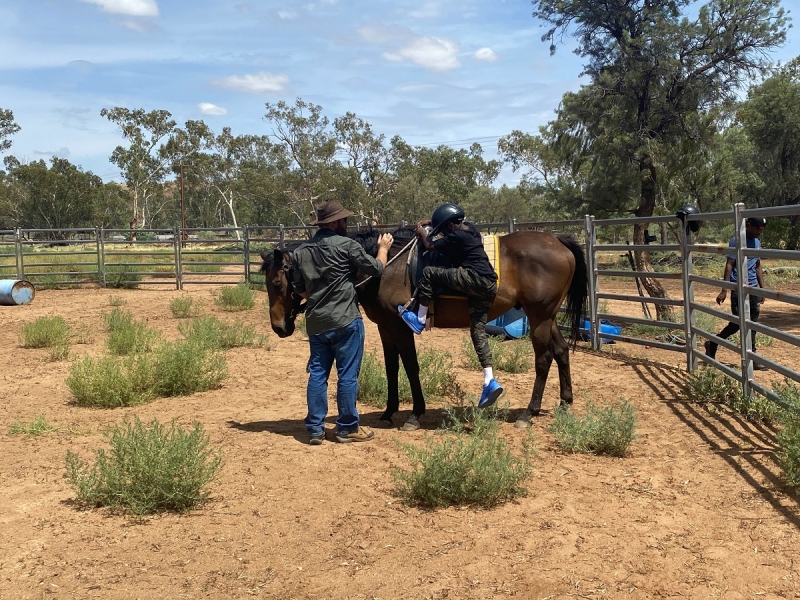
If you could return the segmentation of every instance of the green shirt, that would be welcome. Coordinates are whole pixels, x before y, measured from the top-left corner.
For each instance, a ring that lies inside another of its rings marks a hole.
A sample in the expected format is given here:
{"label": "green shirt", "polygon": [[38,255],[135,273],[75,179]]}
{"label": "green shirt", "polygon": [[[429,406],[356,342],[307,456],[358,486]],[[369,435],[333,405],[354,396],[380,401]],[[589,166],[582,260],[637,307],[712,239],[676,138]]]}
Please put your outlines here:
{"label": "green shirt", "polygon": [[357,304],[357,296],[354,284],[355,276],[359,271],[372,276],[382,276],[383,265],[374,258],[368,255],[360,244],[350,238],[339,235],[328,229],[320,229],[310,241],[299,246],[293,253],[293,284],[295,292],[307,292],[306,323],[307,335],[314,335],[346,326],[361,316]]}

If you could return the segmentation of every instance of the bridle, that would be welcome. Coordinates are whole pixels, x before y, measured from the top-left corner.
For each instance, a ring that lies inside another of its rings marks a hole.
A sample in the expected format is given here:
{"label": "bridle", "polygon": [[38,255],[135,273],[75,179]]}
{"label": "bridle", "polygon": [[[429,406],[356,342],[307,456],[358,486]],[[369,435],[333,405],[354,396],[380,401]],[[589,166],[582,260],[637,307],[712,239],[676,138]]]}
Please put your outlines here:
{"label": "bridle", "polygon": [[290,322],[294,322],[297,316],[305,312],[307,304],[301,296],[295,292],[292,284],[293,276],[293,266],[285,264],[283,264],[280,269],[286,280],[286,284],[290,295],[291,303],[288,318]]}

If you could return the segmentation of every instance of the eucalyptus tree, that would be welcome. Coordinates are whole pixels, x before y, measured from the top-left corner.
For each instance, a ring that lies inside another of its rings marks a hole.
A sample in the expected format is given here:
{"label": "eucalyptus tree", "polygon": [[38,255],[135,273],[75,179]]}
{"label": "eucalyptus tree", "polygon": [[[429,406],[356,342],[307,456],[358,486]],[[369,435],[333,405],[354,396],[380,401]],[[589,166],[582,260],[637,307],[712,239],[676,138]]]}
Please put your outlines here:
{"label": "eucalyptus tree", "polygon": [[9,109],[4,109],[0,108],[0,152],[7,150],[11,147],[12,141],[8,138],[20,131],[20,127],[14,120],[13,111]]}
{"label": "eucalyptus tree", "polygon": [[202,121],[187,121],[185,130],[180,129],[169,111],[156,109],[146,113],[143,109],[128,109],[121,106],[110,109],[102,109],[100,114],[118,126],[128,145],[118,145],[111,154],[110,161],[119,167],[131,198],[130,225],[133,234],[135,229],[149,227],[158,215],[168,209],[168,199],[163,192],[163,183],[173,170],[175,164],[188,160],[207,143],[207,130]]}
{"label": "eucalyptus tree", "polygon": [[[590,81],[577,92],[565,94],[554,121],[548,125],[550,140],[559,139],[557,151],[572,170],[582,173],[582,193],[593,212],[628,213],[638,217],[653,216],[659,195],[668,185],[670,174],[677,172],[712,138],[716,130],[716,108],[735,100],[736,92],[749,80],[769,67],[768,51],[785,42],[787,19],[777,0],[714,0],[698,7],[690,0],[617,0],[599,3],[592,0],[534,0],[533,16],[549,26],[542,39],[550,44],[551,55],[566,35],[574,35],[578,42],[575,52],[584,59],[583,73]],[[644,284],[651,296],[665,297],[664,289],[656,279],[645,279]],[[648,253],[637,253],[637,270],[652,270]],[[634,227],[633,243],[641,244],[644,240],[645,223]],[[656,306],[663,318],[668,308]]]}
{"label": "eucalyptus tree", "polygon": [[287,208],[302,225],[312,221],[316,206],[320,201],[336,191],[335,187],[331,187],[330,172],[335,162],[336,140],[329,128],[329,119],[322,114],[322,107],[297,98],[293,107],[282,101],[264,104],[266,108],[265,119],[273,126],[273,135],[279,144],[285,148],[289,161],[289,168],[284,179],[284,192],[288,200]]}
{"label": "eucalyptus tree", "polygon": [[753,145],[758,155],[757,172],[764,184],[758,195],[757,202],[763,206],[793,204],[800,203],[800,57],[798,57],[759,84],[751,87],[747,99],[736,113],[746,135]]}
{"label": "eucalyptus tree", "polygon": [[59,229],[93,226],[95,204],[103,198],[104,186],[102,180],[91,172],[85,172],[65,158],[52,157],[49,165],[43,160],[23,164],[14,159],[5,161],[7,169],[8,203],[4,205],[2,221],[8,225],[28,228]]}

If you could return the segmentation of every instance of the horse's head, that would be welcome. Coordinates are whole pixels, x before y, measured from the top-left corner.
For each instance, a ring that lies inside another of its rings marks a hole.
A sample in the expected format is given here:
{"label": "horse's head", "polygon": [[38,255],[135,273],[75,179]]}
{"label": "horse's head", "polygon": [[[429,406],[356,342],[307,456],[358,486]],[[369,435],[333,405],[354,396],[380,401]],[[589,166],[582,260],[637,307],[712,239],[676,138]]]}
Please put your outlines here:
{"label": "horse's head", "polygon": [[270,309],[269,313],[272,330],[281,338],[289,337],[294,332],[296,316],[304,311],[305,305],[300,295],[295,293],[292,284],[292,273],[293,269],[291,252],[275,249],[273,253],[265,251],[260,252],[263,261],[260,271],[264,274]]}

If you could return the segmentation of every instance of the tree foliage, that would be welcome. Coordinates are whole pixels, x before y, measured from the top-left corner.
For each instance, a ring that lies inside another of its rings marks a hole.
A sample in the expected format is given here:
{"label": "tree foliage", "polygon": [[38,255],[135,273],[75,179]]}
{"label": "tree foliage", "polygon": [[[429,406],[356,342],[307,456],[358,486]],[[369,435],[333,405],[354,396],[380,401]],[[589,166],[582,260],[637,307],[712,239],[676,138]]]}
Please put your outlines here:
{"label": "tree foliage", "polygon": [[18,132],[21,128],[14,120],[13,112],[9,109],[4,109],[0,108],[0,152],[7,150],[11,147],[12,141],[8,138]]}

